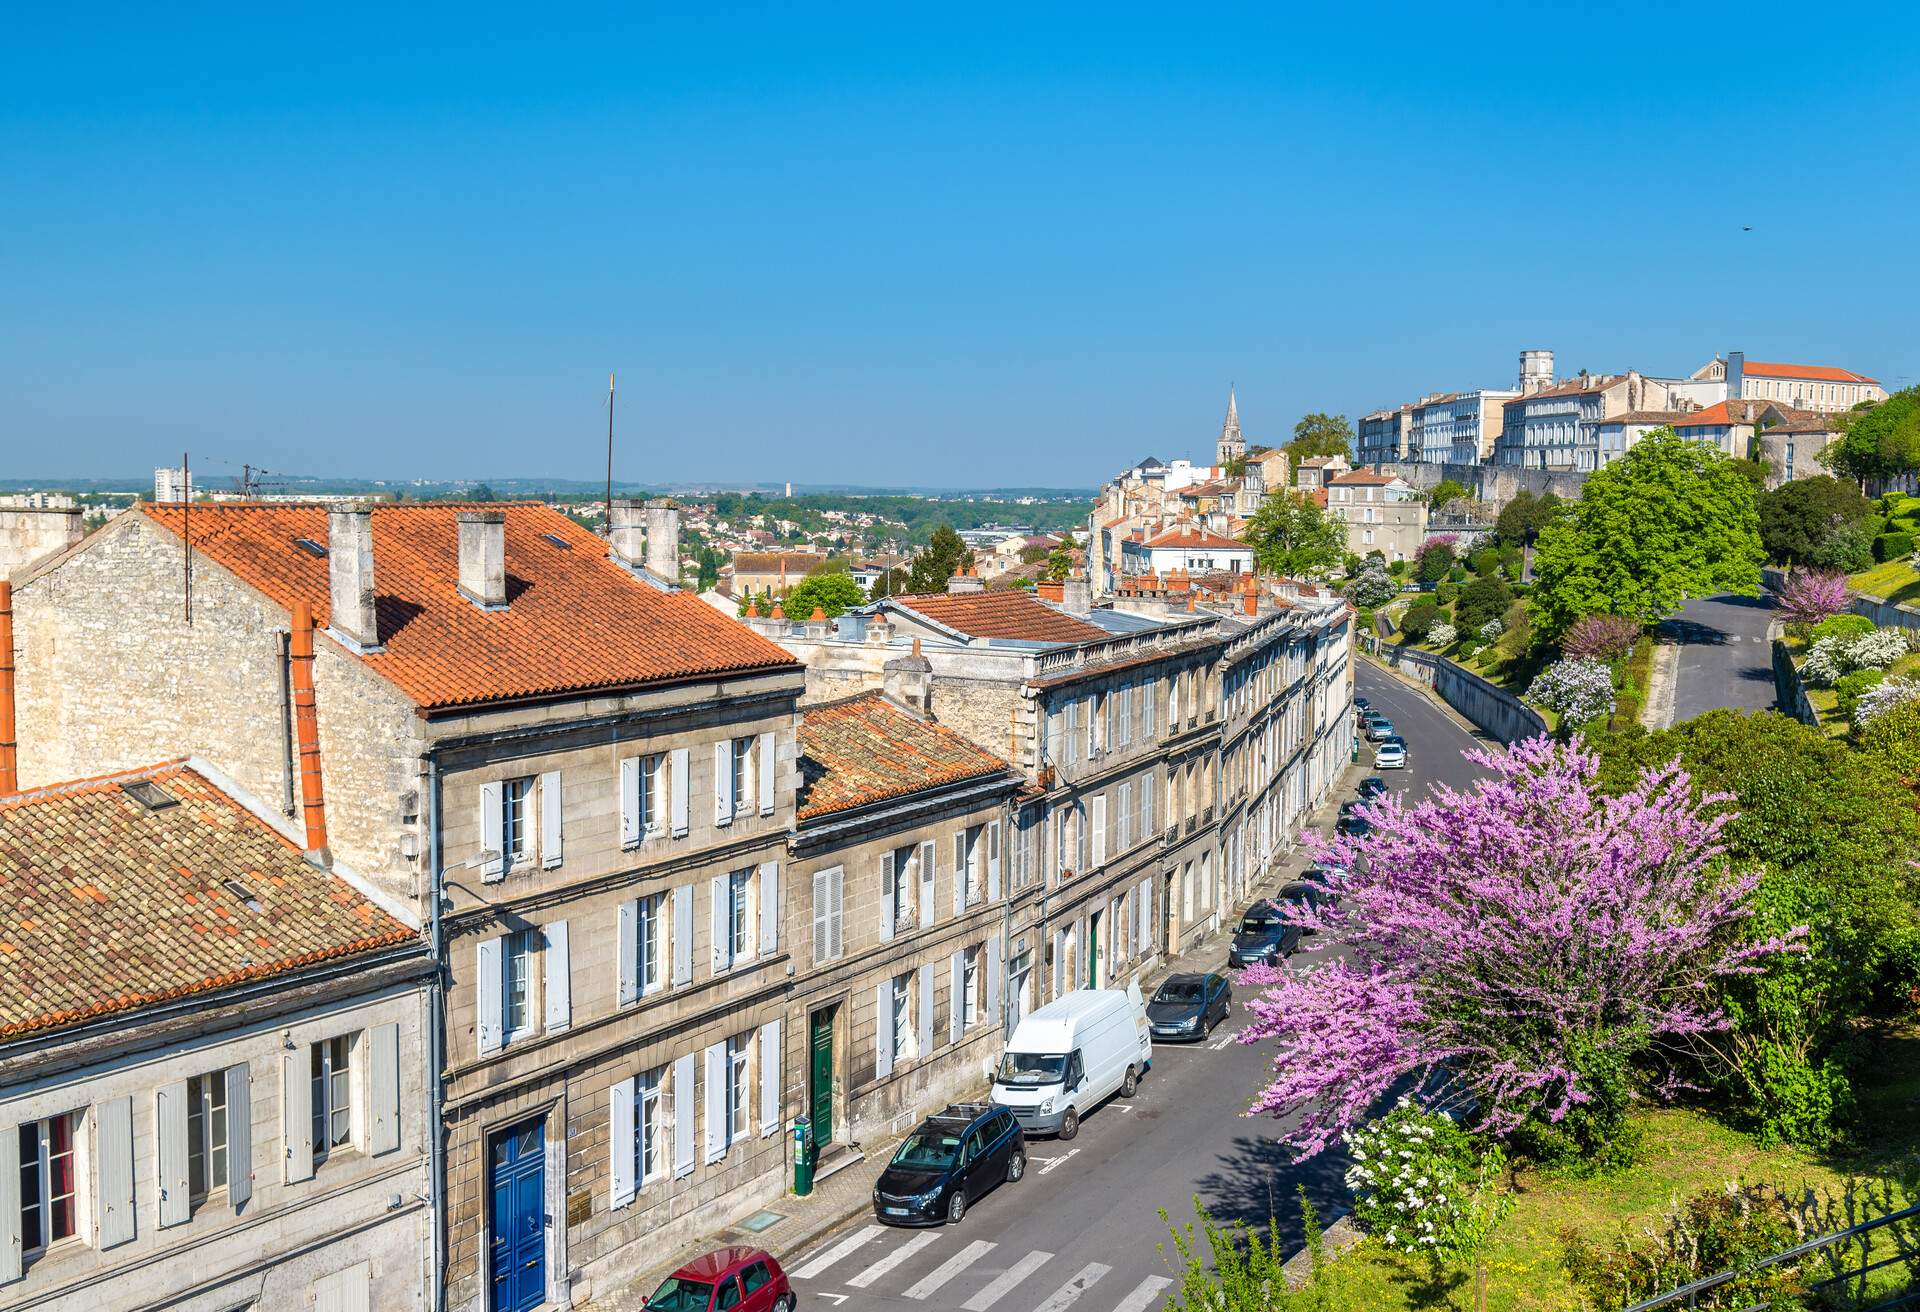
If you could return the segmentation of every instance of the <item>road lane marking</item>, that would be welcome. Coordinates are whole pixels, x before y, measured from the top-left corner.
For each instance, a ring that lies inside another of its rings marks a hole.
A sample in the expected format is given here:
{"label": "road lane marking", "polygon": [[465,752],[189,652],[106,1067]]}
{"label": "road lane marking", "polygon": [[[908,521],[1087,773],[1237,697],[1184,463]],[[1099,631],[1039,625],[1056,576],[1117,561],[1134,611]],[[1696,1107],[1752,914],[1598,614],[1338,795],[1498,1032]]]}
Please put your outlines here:
{"label": "road lane marking", "polygon": [[1079,1148],[1069,1150],[1062,1156],[1043,1159],[1045,1163],[1041,1168],[1039,1174],[1043,1175],[1048,1173],[1058,1166],[1062,1164],[1078,1153]]}
{"label": "road lane marking", "polygon": [[937,1239],[937,1232],[927,1231],[916,1236],[873,1263],[857,1275],[845,1282],[848,1287],[864,1288],[870,1285],[910,1257]]}
{"label": "road lane marking", "polygon": [[1162,1291],[1173,1283],[1170,1278],[1158,1276],[1148,1276],[1114,1308],[1112,1312],[1146,1312]]}
{"label": "road lane marking", "polygon": [[1088,1264],[1037,1308],[1034,1312],[1062,1312],[1072,1304],[1089,1288],[1111,1270],[1109,1266],[1097,1262]]}
{"label": "road lane marking", "polygon": [[954,1277],[997,1246],[993,1242],[976,1240],[929,1275],[904,1292],[907,1299],[924,1300],[937,1291]]}
{"label": "road lane marking", "polygon": [[965,1312],[986,1312],[1001,1298],[1009,1292],[1027,1276],[1053,1258],[1053,1253],[1036,1250],[1028,1254],[963,1305]]}
{"label": "road lane marking", "polygon": [[828,1268],[869,1241],[878,1237],[884,1233],[884,1227],[876,1224],[866,1226],[827,1250],[813,1257],[808,1263],[791,1273],[792,1277],[798,1279],[813,1279]]}

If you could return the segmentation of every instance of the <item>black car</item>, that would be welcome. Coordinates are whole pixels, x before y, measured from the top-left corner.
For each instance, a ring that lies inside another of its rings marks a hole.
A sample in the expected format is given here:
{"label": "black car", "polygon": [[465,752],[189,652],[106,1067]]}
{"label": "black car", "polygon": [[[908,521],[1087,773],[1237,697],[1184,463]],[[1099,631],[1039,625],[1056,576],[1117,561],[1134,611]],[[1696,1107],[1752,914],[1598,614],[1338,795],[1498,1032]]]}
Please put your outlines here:
{"label": "black car", "polygon": [[1339,900],[1339,886],[1348,877],[1349,871],[1337,865],[1322,863],[1308,868],[1301,873],[1300,882],[1316,889],[1328,904],[1336,904]]}
{"label": "black car", "polygon": [[1365,697],[1357,696],[1352,699],[1352,704],[1356,711],[1363,713],[1370,709],[1370,701]]}
{"label": "black car", "polygon": [[1365,801],[1384,795],[1390,790],[1386,781],[1378,776],[1370,776],[1363,779],[1358,786],[1359,799]]}
{"label": "black car", "polygon": [[[1285,886],[1278,895],[1278,900],[1282,905],[1317,911],[1332,903],[1333,899],[1327,890],[1316,882],[1297,882]],[[1289,925],[1297,943],[1298,937],[1304,934],[1318,932],[1310,929],[1303,929],[1296,925]]]}
{"label": "black car", "polygon": [[969,1207],[1001,1181],[1018,1181],[1025,1173],[1027,1158],[1024,1135],[1010,1110],[987,1103],[955,1104],[924,1121],[901,1145],[877,1181],[872,1196],[876,1220],[891,1225],[926,1226],[960,1222]]}
{"label": "black car", "polygon": [[1338,833],[1348,837],[1359,839],[1364,838],[1373,832],[1375,825],[1357,813],[1348,812],[1343,814],[1337,824]]}
{"label": "black car", "polygon": [[1200,1039],[1209,1035],[1216,1024],[1227,1016],[1231,1009],[1231,985],[1222,975],[1208,973],[1175,975],[1164,981],[1149,1001],[1146,1008],[1153,1039],[1158,1040]]}
{"label": "black car", "polygon": [[1230,948],[1228,962],[1230,967],[1241,968],[1257,963],[1276,965],[1297,948],[1300,937],[1298,928],[1287,923],[1278,909],[1268,902],[1253,904],[1243,916]]}

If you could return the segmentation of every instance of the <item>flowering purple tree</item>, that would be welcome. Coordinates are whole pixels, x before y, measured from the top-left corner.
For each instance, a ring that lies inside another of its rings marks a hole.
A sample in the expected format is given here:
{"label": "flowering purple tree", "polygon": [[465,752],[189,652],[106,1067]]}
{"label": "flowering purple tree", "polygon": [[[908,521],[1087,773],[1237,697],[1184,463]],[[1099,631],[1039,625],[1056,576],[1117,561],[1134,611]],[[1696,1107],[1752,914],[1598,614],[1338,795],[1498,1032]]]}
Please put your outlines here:
{"label": "flowering purple tree", "polygon": [[1713,1039],[1728,1027],[1715,995],[1718,976],[1759,972],[1770,955],[1799,950],[1802,931],[1742,947],[1738,930],[1759,875],[1728,873],[1720,835],[1732,817],[1719,795],[1693,800],[1690,779],[1677,763],[1644,774],[1624,796],[1608,797],[1595,787],[1599,759],[1578,740],[1561,746],[1541,736],[1502,750],[1467,753],[1490,774],[1465,793],[1441,786],[1412,808],[1390,794],[1364,808],[1373,832],[1320,844],[1327,862],[1347,869],[1338,905],[1288,910],[1289,917],[1344,941],[1348,953],[1297,975],[1257,968],[1244,977],[1261,990],[1242,1041],[1274,1040],[1274,1079],[1253,1104],[1256,1112],[1301,1116],[1282,1137],[1309,1156],[1358,1123],[1401,1083],[1439,1078],[1445,1101],[1483,1131],[1503,1136],[1526,1130],[1561,1136],[1569,1150],[1603,1157],[1634,1096],[1673,1091],[1692,1064],[1717,1062]]}
{"label": "flowering purple tree", "polygon": [[1640,622],[1625,617],[1606,615],[1591,615],[1575,621],[1561,639],[1561,649],[1567,657],[1610,661],[1624,655],[1631,650],[1641,631]]}
{"label": "flowering purple tree", "polygon": [[1779,606],[1783,619],[1790,624],[1811,626],[1848,609],[1851,595],[1844,575],[1836,572],[1815,572],[1802,570],[1789,575],[1779,595]]}

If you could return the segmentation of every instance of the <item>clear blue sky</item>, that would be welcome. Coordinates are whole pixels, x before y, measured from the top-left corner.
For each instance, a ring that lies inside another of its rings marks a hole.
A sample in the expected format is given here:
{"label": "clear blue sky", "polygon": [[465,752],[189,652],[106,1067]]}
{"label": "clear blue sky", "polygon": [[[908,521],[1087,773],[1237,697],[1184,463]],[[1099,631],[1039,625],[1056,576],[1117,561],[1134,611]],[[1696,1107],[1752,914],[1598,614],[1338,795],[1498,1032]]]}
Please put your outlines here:
{"label": "clear blue sky", "polygon": [[441,11],[254,5],[227,8],[12,6],[0,46],[0,477],[135,474],[191,450],[298,472],[399,477],[599,476],[606,372],[620,371],[620,478],[1090,485],[1133,458],[1209,452],[1231,380],[1250,439],[1278,439],[1305,410],[1361,411],[1433,388],[1507,384],[1523,347],[1553,347],[1560,369],[1688,371],[1716,352],[1846,365],[1895,385],[1920,380],[1915,11],[1702,6],[1475,9],[1422,5],[986,9],[980,6],[615,9],[449,7]]}

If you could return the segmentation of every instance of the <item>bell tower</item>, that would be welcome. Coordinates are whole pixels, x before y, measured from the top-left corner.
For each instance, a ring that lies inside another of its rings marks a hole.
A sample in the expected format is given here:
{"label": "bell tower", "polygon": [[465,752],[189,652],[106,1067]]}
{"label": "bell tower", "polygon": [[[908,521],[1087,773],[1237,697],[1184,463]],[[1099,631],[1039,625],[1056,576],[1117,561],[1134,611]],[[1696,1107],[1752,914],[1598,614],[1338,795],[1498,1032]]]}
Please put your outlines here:
{"label": "bell tower", "polygon": [[1216,464],[1222,466],[1245,457],[1246,445],[1237,415],[1237,403],[1234,391],[1230,389],[1229,404],[1217,444]]}

